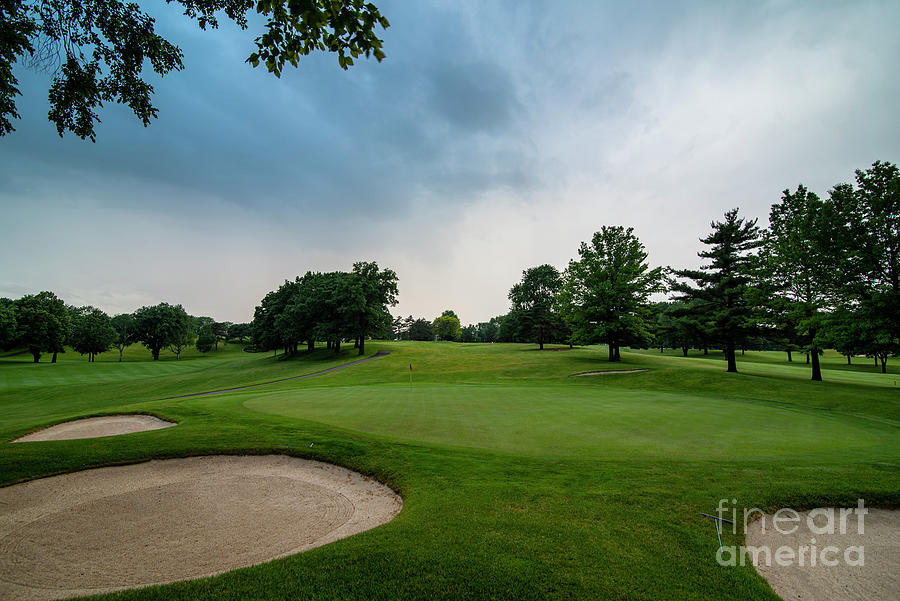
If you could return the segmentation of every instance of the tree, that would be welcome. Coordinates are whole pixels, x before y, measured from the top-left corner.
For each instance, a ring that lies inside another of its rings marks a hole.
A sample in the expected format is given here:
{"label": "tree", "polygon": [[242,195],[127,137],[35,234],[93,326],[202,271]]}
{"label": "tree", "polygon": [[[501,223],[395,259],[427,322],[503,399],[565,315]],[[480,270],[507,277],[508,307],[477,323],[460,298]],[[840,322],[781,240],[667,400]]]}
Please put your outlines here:
{"label": "tree", "polygon": [[82,355],[88,355],[88,362],[94,362],[95,356],[108,350],[114,345],[117,334],[111,323],[109,316],[101,310],[90,306],[76,308],[72,316],[69,341],[72,348]]}
{"label": "tree", "polygon": [[459,339],[461,335],[461,329],[460,320],[452,310],[445,310],[443,314],[435,319],[432,323],[432,330],[434,335],[438,340],[451,341],[455,341]]}
{"label": "tree", "polygon": [[559,297],[562,314],[571,329],[574,342],[589,343],[603,338],[609,345],[609,361],[620,361],[619,346],[625,344],[645,345],[650,342],[649,319],[649,298],[651,294],[662,291],[662,268],[649,269],[646,250],[631,228],[603,226],[592,238],[590,245],[582,242],[579,251],[580,260],[571,260],[563,278],[563,285]]}
{"label": "tree", "polygon": [[421,317],[411,323],[408,330],[408,339],[416,341],[426,341],[435,339],[431,323]]}
{"label": "tree", "polygon": [[143,344],[150,351],[154,360],[158,360],[162,348],[183,342],[185,330],[189,327],[189,317],[181,305],[171,305],[163,301],[157,305],[140,307],[134,314],[135,339]]}
{"label": "tree", "polygon": [[803,338],[811,357],[812,380],[821,382],[822,376],[819,361],[820,341],[823,318],[821,311],[828,302],[828,289],[825,276],[830,267],[827,255],[818,250],[827,244],[831,228],[824,205],[817,195],[807,190],[802,184],[792,193],[785,189],[780,203],[772,205],[769,217],[769,228],[764,232],[762,257],[765,276],[774,287],[774,296],[786,300],[788,305],[782,313],[797,315],[792,321],[796,324],[796,330]]}
{"label": "tree", "polygon": [[69,315],[64,302],[51,292],[43,291],[35,295],[26,295],[16,301],[15,306],[15,311],[17,326],[17,342],[31,353],[35,364],[39,362],[42,351],[53,352],[52,362],[56,363],[56,356],[58,352],[62,351],[69,325]]}
{"label": "tree", "polygon": [[[125,103],[146,127],[159,111],[152,103],[153,86],[144,80],[143,69],[146,64],[159,76],[183,69],[181,49],[158,34],[155,29],[155,20],[136,3],[117,0],[3,0],[0,4],[0,136],[15,131],[10,120],[18,117],[15,100],[20,93],[11,69],[22,58],[55,71],[49,94],[50,106],[49,119],[55,123],[60,136],[69,131],[82,138],[96,139],[95,124],[99,122],[98,107],[108,102]],[[339,66],[347,70],[361,54],[381,61],[385,56],[375,28],[389,28],[388,21],[373,4],[357,0],[309,0],[300,2],[280,0],[174,0],[183,6],[185,16],[196,21],[201,29],[216,28],[222,14],[245,30],[248,26],[247,15],[252,11],[266,17],[265,29],[255,40],[257,49],[245,60],[254,67],[262,64],[278,78],[287,62],[297,68],[301,57],[318,50],[337,53]]]}
{"label": "tree", "polygon": [[173,322],[172,337],[168,345],[171,351],[176,354],[176,360],[180,360],[180,356],[183,350],[190,346],[193,342],[196,334],[195,323],[194,319],[182,310],[183,315],[179,314]]}
{"label": "tree", "polygon": [[464,343],[473,343],[478,341],[478,328],[475,324],[470,324],[462,328],[461,333],[460,341]]}
{"label": "tree", "polygon": [[206,353],[213,349],[214,344],[216,341],[216,337],[211,326],[206,326],[199,330],[196,342],[196,348],[202,353]]}
{"label": "tree", "polygon": [[123,353],[125,349],[137,340],[136,335],[136,325],[133,315],[129,314],[120,314],[111,318],[110,324],[115,332],[115,336],[113,344],[119,352],[119,362],[123,361]]}
{"label": "tree", "polygon": [[509,292],[508,297],[512,304],[512,310],[518,312],[521,324],[530,334],[536,338],[540,349],[543,350],[544,344],[554,326],[558,321],[554,308],[556,295],[560,292],[562,281],[559,271],[549,264],[545,264],[525,270],[521,281],[513,286]]}
{"label": "tree", "polygon": [[251,333],[251,327],[249,323],[236,323],[229,326],[227,333],[228,339],[232,341],[236,340],[240,343],[243,343],[246,338],[250,337]]}
{"label": "tree", "polygon": [[17,323],[15,313],[15,303],[11,299],[5,298],[0,298],[0,349],[5,350],[12,348],[16,341]]}
{"label": "tree", "polygon": [[710,248],[698,253],[699,257],[710,260],[698,270],[674,270],[675,277],[693,280],[695,285],[672,279],[670,286],[678,295],[675,300],[696,301],[696,307],[709,316],[712,335],[724,346],[728,372],[737,372],[735,350],[738,343],[746,340],[753,332],[753,307],[746,301],[746,295],[753,278],[751,253],[761,245],[760,234],[756,219],[748,221],[738,217],[738,209],[726,212],[724,221],[712,221],[711,226],[713,232],[700,241]]}
{"label": "tree", "polygon": [[227,343],[229,328],[234,324],[227,322],[213,322],[211,326],[211,331],[214,337],[214,343],[215,349],[217,352],[219,340]]}
{"label": "tree", "polygon": [[351,320],[356,330],[359,343],[359,355],[364,355],[365,341],[366,337],[374,332],[381,332],[391,322],[391,318],[388,307],[396,305],[398,292],[396,272],[389,269],[379,270],[377,263],[373,262],[356,262],[353,267],[351,284],[356,290],[361,302]]}

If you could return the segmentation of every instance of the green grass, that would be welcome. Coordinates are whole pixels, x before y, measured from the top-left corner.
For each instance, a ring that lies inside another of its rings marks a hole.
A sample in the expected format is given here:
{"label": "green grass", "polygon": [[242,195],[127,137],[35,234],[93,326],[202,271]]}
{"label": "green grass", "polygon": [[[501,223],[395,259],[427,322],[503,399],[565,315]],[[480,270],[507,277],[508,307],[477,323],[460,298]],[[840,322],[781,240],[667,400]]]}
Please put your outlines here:
{"label": "green grass", "polygon": [[[621,365],[608,365],[602,347],[541,353],[529,345],[461,345],[449,343],[368,343],[367,354],[390,349],[391,355],[335,373],[216,396],[164,400],[172,396],[264,382],[316,371],[356,359],[351,348],[337,356],[323,349],[286,361],[241,352],[232,344],[216,353],[150,362],[144,349],[132,348],[123,364],[113,352],[92,365],[69,352],[55,365],[31,365],[26,357],[0,358],[0,441],[61,420],[93,414],[129,411],[148,412],[179,421],[179,427],[113,438],[0,445],[0,484],[99,465],[208,453],[286,453],[338,463],[382,479],[404,495],[404,511],[390,524],[309,552],[213,578],[111,595],[109,599],[598,599],[778,599],[751,567],[725,568],[715,564],[715,530],[696,513],[713,511],[720,498],[737,499],[740,506],[807,508],[824,504],[853,505],[860,496],[870,505],[900,506],[900,391],[892,384],[897,372],[881,375],[865,360],[847,369],[843,358],[830,354],[822,359],[826,382],[810,383],[808,366],[777,353],[749,353],[740,359],[739,374],[725,374],[721,357],[641,351],[624,353]],[[574,378],[569,375],[591,370],[645,368],[647,372]]]}

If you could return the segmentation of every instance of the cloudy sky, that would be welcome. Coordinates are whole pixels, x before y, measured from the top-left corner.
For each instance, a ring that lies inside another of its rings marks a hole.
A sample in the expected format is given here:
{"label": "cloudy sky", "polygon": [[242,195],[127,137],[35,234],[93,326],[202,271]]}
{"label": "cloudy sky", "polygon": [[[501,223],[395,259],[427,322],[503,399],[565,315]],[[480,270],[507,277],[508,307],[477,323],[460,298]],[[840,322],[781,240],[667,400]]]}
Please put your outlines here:
{"label": "cloudy sky", "polygon": [[508,311],[507,292],[527,267],[549,262],[562,270],[579,245],[603,225],[631,225],[649,250],[653,265],[692,266],[709,222],[733,207],[762,220],[783,189],[802,183],[821,194],[877,159],[900,162],[900,121],[897,117],[900,2],[863,2],[628,2],[376,1],[392,26],[382,34],[387,59],[340,70],[334,56],[311,56],[278,79],[243,63],[258,32],[227,26],[203,33],[173,5],[145,2],[161,33],[184,49],[186,69],[153,81],[160,117],[147,129],[118,105],[104,107],[96,145],[71,136],[61,139],[46,118],[48,74],[21,69],[18,132],[0,139],[0,296],[14,297],[50,288],[71,304],[92,304],[115,314],[164,300],[221,320],[248,321],[260,297],[286,279],[310,270],[349,269],[355,260],[374,260],[399,275],[400,301],[393,313],[432,318],[451,307],[469,324]]}

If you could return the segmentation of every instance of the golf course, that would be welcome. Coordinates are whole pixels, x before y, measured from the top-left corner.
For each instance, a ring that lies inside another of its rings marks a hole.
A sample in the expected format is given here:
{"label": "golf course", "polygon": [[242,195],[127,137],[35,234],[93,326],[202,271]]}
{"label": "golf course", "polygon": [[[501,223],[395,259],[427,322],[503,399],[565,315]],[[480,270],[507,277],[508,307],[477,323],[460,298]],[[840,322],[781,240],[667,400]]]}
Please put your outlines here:
{"label": "golf course", "polygon": [[[59,355],[58,363],[33,363],[27,354],[0,358],[0,484],[4,487],[57,474],[164,459],[216,455],[286,455],[345,467],[386,485],[402,498],[402,510],[388,523],[323,546],[212,577],[122,591],[95,598],[124,600],[303,599],[780,599],[752,566],[719,566],[715,527],[698,513],[714,513],[720,499],[769,511],[780,508],[855,507],[861,497],[870,508],[900,507],[900,372],[889,364],[885,374],[869,359],[853,358],[853,365],[831,350],[821,357],[823,382],[812,381],[801,355],[789,364],[783,352],[748,352],[737,357],[739,373],[726,373],[723,353],[621,349],[621,362],[607,363],[607,348],[495,344],[369,340],[364,354],[375,359],[312,377],[287,380],[357,361],[355,349],[302,351],[291,357],[245,352],[235,343],[206,354],[187,348],[179,360],[166,350],[156,362],[137,344],[125,350],[123,363],[113,351],[88,362],[71,351]],[[120,436],[16,443],[12,440],[48,426],[80,418],[116,414],[149,414],[178,426]],[[741,545],[743,536],[724,531],[724,544]],[[246,386],[251,387],[209,396],[198,394]],[[585,372],[640,371],[571,377]]]}

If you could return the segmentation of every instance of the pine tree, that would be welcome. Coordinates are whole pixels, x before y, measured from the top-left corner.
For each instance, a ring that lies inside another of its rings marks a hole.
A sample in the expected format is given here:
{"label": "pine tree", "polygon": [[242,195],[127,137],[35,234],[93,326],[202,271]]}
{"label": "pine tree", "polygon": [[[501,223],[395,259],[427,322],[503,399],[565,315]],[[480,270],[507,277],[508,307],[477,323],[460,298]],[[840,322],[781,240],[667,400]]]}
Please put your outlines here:
{"label": "pine tree", "polygon": [[738,208],[726,212],[724,221],[711,223],[712,233],[700,241],[709,248],[698,253],[699,257],[710,261],[697,270],[686,269],[673,271],[677,278],[694,280],[694,285],[676,280],[671,283],[672,290],[681,294],[675,300],[694,301],[698,309],[708,315],[712,334],[724,346],[728,372],[737,372],[735,350],[738,343],[746,340],[754,330],[752,321],[753,308],[747,301],[745,296],[753,280],[753,251],[761,246],[760,233],[756,219],[746,220],[738,217]]}

